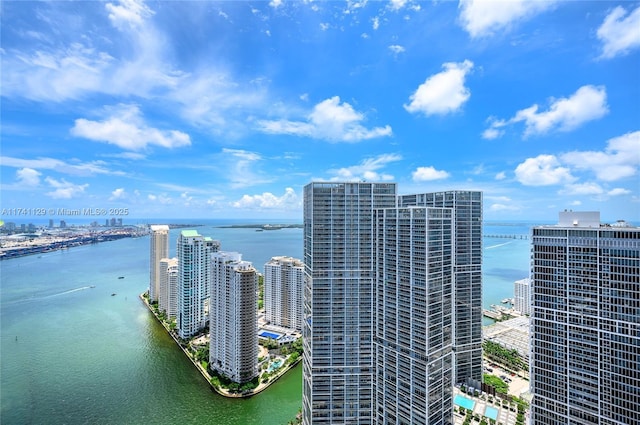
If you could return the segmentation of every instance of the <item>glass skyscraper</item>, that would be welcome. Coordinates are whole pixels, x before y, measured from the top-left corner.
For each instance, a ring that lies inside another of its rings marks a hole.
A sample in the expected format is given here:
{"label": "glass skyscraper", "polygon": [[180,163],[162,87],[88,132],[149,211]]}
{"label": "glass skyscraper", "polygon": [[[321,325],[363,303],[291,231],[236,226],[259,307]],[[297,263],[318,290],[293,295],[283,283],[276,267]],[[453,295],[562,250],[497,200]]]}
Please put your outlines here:
{"label": "glass skyscraper", "polygon": [[531,390],[533,397],[531,408],[531,423],[535,425],[568,424],[627,425],[640,423],[640,228],[617,223],[612,225],[601,225],[599,212],[576,212],[561,212],[558,225],[533,227],[532,239],[532,263],[531,276],[532,308],[531,361]]}
{"label": "glass skyscraper", "polygon": [[[304,192],[304,258],[306,275],[303,371],[303,423],[308,424],[357,424],[390,423],[451,423],[451,383],[481,379],[481,296],[482,196],[480,192],[445,192],[397,197],[395,183],[358,183],[314,182],[306,186]],[[393,261],[391,256],[399,254],[390,248],[394,243],[402,255]],[[401,411],[393,405],[401,401]],[[406,319],[416,321],[408,326]]]}

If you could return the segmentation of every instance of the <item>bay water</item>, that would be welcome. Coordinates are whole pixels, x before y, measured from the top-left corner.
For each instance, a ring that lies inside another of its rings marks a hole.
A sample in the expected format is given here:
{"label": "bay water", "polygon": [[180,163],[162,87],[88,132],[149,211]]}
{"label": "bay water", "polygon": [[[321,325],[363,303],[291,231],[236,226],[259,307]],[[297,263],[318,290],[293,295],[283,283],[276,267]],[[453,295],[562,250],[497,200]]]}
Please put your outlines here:
{"label": "bay water", "polygon": [[[300,364],[263,393],[244,400],[226,399],[211,391],[209,386],[137,297],[149,287],[149,237],[140,237],[96,244],[2,261],[0,269],[0,424],[239,424],[281,425],[294,418],[301,405],[302,383]],[[260,271],[271,256],[284,255],[302,258],[302,229],[296,228],[257,232],[255,228],[224,228],[219,226],[249,221],[200,221],[201,227],[194,227],[200,234],[220,240],[222,250],[239,252]],[[501,299],[513,296],[513,281],[528,276],[529,258],[529,239],[488,238],[484,238],[484,305],[499,304]],[[529,224],[485,224],[485,235],[529,235]],[[180,228],[170,231],[170,255],[175,255],[175,244]],[[156,220],[159,225],[175,220]]]}

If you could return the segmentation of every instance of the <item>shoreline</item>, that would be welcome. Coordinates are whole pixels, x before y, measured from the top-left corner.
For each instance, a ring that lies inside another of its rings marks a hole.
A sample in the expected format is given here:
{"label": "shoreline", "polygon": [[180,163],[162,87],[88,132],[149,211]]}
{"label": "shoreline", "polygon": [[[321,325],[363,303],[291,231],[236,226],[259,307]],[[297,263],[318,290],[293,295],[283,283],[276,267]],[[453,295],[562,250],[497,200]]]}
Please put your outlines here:
{"label": "shoreline", "polygon": [[188,349],[181,344],[174,332],[169,329],[165,322],[158,317],[146,298],[143,296],[146,292],[139,295],[139,298],[155,318],[165,329],[177,345],[196,368],[207,382],[213,391],[222,396],[229,398],[233,398],[242,399],[251,397],[260,393],[268,388],[271,384],[276,382],[289,371],[299,364],[302,359],[302,355],[294,362],[288,365],[283,365],[280,370],[265,383],[260,382],[258,386],[249,392],[241,393],[231,393],[226,390],[213,385],[211,381],[212,376],[199,363],[191,354]]}
{"label": "shoreline", "polygon": [[33,239],[28,241],[16,242],[15,245],[0,248],[0,260],[7,260],[31,255],[40,254],[82,246],[118,240],[126,238],[135,238],[147,235],[138,229],[130,229],[126,228],[115,231],[109,231],[85,233],[75,236],[48,236],[48,240],[43,240]]}

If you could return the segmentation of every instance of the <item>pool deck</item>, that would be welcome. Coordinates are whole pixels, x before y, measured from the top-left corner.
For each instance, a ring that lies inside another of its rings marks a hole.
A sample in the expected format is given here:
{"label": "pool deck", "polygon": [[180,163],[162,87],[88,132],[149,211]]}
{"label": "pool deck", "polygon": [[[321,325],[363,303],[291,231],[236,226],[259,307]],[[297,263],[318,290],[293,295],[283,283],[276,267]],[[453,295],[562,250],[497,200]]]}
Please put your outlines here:
{"label": "pool deck", "polygon": [[[488,405],[498,410],[498,414],[496,423],[501,423],[504,425],[515,425],[517,415],[517,409],[514,408],[516,411],[512,411],[508,408],[503,408],[501,404],[501,399],[497,398],[494,398],[494,403],[489,403],[488,399],[489,397],[485,395],[488,400],[484,400],[479,397],[475,397],[462,393],[459,388],[454,387],[453,395],[454,399],[457,394],[461,395],[476,402],[473,411],[474,414],[478,414],[482,418],[484,415],[485,409]],[[454,412],[454,425],[462,425],[464,421],[464,416],[458,413],[457,412],[457,405],[453,404],[456,408]],[[472,423],[478,423],[473,421],[472,421]]]}

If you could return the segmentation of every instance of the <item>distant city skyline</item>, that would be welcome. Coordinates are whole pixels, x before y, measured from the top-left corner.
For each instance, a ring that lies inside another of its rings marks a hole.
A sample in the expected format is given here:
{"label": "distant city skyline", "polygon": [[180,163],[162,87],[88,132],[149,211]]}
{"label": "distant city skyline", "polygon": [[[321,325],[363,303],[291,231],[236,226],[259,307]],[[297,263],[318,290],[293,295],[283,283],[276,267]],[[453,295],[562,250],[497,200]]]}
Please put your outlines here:
{"label": "distant city skyline", "polygon": [[[600,211],[604,221],[639,221],[640,79],[640,3],[636,1],[604,2],[523,1],[499,2],[338,1],[175,2],[129,0],[120,2],[4,2],[2,15],[1,138],[0,176],[3,208],[128,210],[122,219],[185,218],[302,218],[303,186],[310,181],[398,182],[402,194],[474,189],[484,193],[484,220],[524,219],[548,222],[563,209]],[[77,217],[0,215],[5,222],[47,219],[72,221]],[[86,219],[101,222],[115,215],[101,214]]]}

